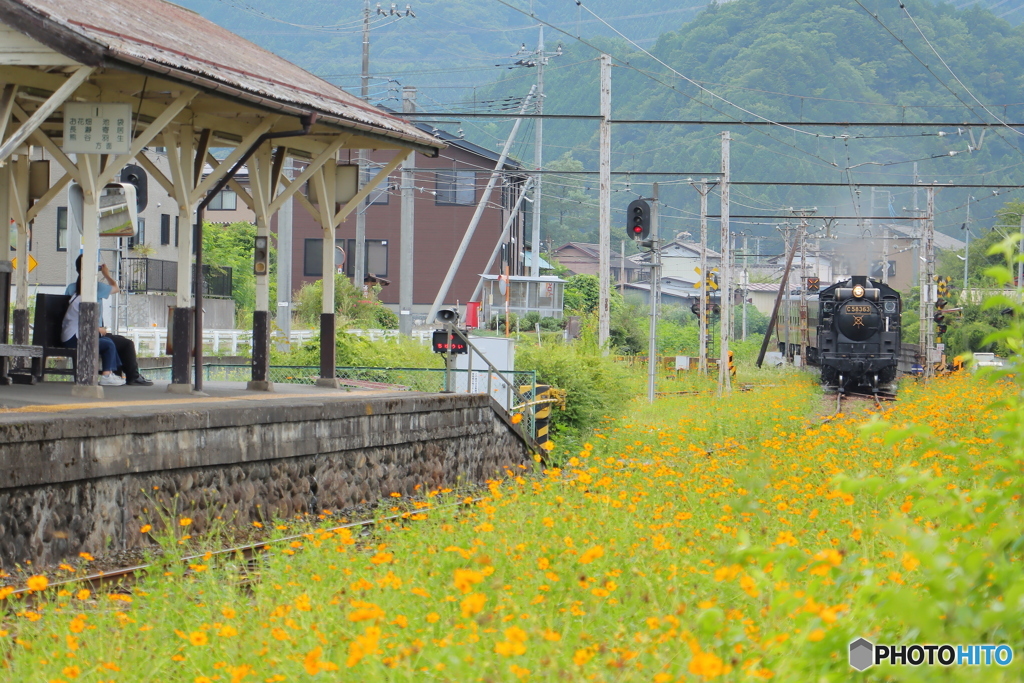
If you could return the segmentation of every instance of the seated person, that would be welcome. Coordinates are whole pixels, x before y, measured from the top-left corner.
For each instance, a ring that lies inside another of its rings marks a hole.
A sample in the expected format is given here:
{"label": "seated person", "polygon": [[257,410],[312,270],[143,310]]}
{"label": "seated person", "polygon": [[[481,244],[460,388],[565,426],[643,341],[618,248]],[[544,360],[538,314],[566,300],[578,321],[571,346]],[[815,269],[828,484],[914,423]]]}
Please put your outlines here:
{"label": "seated person", "polygon": [[[81,277],[79,276],[74,288],[69,306],[62,322],[61,333],[61,342],[64,347],[77,348],[78,344],[77,335],[79,326],[81,295]],[[103,386],[121,386],[125,384],[125,380],[114,373],[119,364],[117,352],[112,340],[101,333],[99,339],[99,347],[102,374],[98,383]]]}
{"label": "seated person", "polygon": [[[123,336],[114,334],[108,334],[105,328],[101,326],[100,330],[102,336],[112,341],[116,349],[120,365],[115,369],[118,374],[124,374],[127,385],[144,386],[152,386],[153,382],[140,374],[137,359],[137,352],[133,341]],[[106,265],[101,263],[101,274],[105,281],[97,282],[97,302],[100,303],[110,295],[120,291],[116,281],[112,278]],[[81,254],[76,260],[76,270],[79,276],[78,280],[67,287],[65,294],[71,296],[75,294],[79,285],[81,277]]]}

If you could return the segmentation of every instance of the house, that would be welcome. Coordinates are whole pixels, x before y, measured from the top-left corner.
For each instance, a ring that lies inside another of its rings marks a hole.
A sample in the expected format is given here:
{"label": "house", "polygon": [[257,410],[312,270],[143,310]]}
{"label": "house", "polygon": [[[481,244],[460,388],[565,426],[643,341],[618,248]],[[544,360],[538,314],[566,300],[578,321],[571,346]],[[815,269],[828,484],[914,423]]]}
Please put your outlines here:
{"label": "house", "polygon": [[[379,300],[397,310],[400,290],[404,278],[413,278],[413,316],[425,316],[440,289],[499,158],[498,153],[422,123],[416,126],[442,140],[448,147],[435,159],[416,152],[414,160],[414,214],[413,270],[407,274],[400,269],[401,237],[401,171],[395,170],[363,203],[366,219],[364,273],[375,280],[388,282],[379,293]],[[512,214],[525,180],[518,162],[506,158],[499,182],[494,188],[448,292],[445,304],[465,303],[481,297],[481,276],[486,273],[501,274],[507,264],[510,275],[526,275],[524,264],[525,226],[523,206]],[[301,201],[293,204],[292,292],[321,278],[323,231]],[[343,221],[336,232],[336,266],[350,278],[355,270],[356,218]],[[393,157],[393,153],[381,151],[368,154],[371,176]],[[509,233],[499,246],[503,226],[511,218]],[[357,157],[349,152],[341,162],[354,164]],[[498,256],[489,270],[487,264],[496,249]]]}
{"label": "house", "polygon": [[[699,277],[701,245],[683,238],[689,233],[678,233],[676,238],[663,244],[660,249],[663,277],[676,278],[689,283],[696,283]],[[641,252],[632,256],[628,260],[632,261],[635,267],[642,268],[646,272],[649,268],[650,256],[649,252]],[[706,263],[709,270],[719,267],[721,263],[721,253],[708,248],[706,252]]]}
{"label": "house", "polygon": [[[561,265],[569,269],[572,274],[580,274],[597,275],[599,271],[599,244],[575,242],[569,242],[551,251],[550,256]],[[612,283],[631,282],[641,279],[642,267],[620,253],[611,248],[610,253],[610,267],[611,279]],[[621,277],[624,271],[625,277]]]}

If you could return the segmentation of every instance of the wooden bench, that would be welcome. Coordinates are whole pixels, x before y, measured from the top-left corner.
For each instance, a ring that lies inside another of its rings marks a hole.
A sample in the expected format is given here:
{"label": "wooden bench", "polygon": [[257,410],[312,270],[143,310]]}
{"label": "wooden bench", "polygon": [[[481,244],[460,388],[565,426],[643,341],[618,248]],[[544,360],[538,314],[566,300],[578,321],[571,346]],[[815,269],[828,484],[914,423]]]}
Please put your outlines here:
{"label": "wooden bench", "polygon": [[[12,382],[34,384],[45,379],[45,375],[75,375],[75,365],[77,361],[77,349],[62,347],[60,338],[62,322],[71,298],[67,295],[45,294],[39,293],[36,298],[32,345],[0,345],[0,383],[7,384]],[[7,357],[26,357],[32,359],[31,368],[8,370]],[[71,358],[73,368],[47,368],[48,358]]]}

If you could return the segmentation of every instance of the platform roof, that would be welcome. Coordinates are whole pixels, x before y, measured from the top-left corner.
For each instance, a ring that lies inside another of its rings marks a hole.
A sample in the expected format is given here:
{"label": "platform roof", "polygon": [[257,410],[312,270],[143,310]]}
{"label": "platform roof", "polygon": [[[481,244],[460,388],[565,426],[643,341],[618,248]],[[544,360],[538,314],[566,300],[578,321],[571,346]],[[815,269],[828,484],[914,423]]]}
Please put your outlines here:
{"label": "platform roof", "polygon": [[160,78],[273,112],[294,115],[316,112],[321,122],[399,141],[428,153],[446,145],[413,125],[376,108],[189,10],[161,0],[0,0],[0,21],[76,63],[99,68],[117,68]]}

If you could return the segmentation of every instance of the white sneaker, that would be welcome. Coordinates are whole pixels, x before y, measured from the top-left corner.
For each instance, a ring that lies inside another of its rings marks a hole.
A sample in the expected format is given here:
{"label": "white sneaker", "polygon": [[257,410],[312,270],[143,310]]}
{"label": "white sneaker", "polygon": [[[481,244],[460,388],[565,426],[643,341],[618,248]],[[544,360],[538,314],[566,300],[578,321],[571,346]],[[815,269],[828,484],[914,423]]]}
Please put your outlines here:
{"label": "white sneaker", "polygon": [[102,386],[122,386],[125,384],[125,380],[121,377],[112,373],[108,375],[101,375],[98,384]]}

